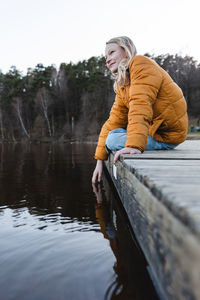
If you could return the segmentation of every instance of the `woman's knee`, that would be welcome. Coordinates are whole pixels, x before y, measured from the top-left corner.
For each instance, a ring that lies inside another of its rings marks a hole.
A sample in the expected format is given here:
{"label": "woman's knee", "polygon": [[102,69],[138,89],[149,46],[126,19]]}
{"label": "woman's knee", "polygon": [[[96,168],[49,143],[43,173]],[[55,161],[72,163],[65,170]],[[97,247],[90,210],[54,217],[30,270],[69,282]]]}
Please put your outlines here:
{"label": "woman's knee", "polygon": [[110,134],[107,136],[106,143],[106,147],[110,150],[114,150],[116,144],[117,138],[116,140],[116,135],[114,134]]}
{"label": "woman's knee", "polygon": [[120,128],[110,131],[107,137],[106,142],[106,148],[110,150],[117,150],[121,149],[125,147],[126,139],[126,130],[122,128]]}

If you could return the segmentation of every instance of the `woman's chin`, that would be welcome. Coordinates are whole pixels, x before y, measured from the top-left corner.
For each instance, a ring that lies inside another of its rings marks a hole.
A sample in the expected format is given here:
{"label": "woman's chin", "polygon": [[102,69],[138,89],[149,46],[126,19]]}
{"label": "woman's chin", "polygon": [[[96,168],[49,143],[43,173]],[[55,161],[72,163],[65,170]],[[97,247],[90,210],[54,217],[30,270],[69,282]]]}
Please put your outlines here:
{"label": "woman's chin", "polygon": [[111,67],[110,70],[112,73],[117,73],[118,69],[115,67]]}

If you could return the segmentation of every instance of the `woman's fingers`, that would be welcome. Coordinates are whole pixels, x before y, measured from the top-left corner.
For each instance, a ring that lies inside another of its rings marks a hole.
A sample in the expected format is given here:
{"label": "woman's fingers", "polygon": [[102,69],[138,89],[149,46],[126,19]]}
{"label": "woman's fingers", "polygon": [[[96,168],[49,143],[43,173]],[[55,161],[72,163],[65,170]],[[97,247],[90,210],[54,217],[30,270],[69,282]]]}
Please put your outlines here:
{"label": "woman's fingers", "polygon": [[114,157],[114,165],[116,163],[120,156],[121,152],[119,152],[122,150],[120,150],[118,151],[117,151]]}
{"label": "woman's fingers", "polygon": [[97,174],[96,170],[95,170],[92,177],[92,183],[96,183]]}
{"label": "woman's fingers", "polygon": [[92,183],[96,183],[97,181],[100,182],[102,178],[102,175],[98,172],[94,172],[92,179]]}
{"label": "woman's fingers", "polygon": [[102,175],[99,171],[98,173],[98,181],[99,183],[102,179]]}
{"label": "woman's fingers", "polygon": [[140,154],[141,152],[140,150],[133,148],[124,148],[116,152],[116,153],[114,157],[114,161],[112,162],[116,163],[119,158],[121,154]]}
{"label": "woman's fingers", "polygon": [[102,179],[102,168],[95,168],[94,172],[93,173],[92,179],[92,183],[96,183],[96,181],[100,182]]}

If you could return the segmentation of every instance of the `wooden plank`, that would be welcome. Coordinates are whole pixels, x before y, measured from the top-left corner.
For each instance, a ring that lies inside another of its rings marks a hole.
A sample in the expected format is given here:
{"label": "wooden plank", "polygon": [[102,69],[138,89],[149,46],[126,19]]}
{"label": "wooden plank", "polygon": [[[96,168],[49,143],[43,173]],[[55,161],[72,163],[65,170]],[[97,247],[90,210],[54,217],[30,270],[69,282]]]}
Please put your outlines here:
{"label": "wooden plank", "polygon": [[[169,178],[175,168],[165,166],[161,166],[159,177],[156,168],[152,170],[149,162],[149,168],[144,169],[146,161],[141,160],[143,166],[139,169],[139,160],[137,167],[132,160],[133,166],[127,168],[127,161],[118,161],[116,165],[115,177],[113,173],[113,154],[106,164],[124,206],[139,243],[149,263],[153,275],[160,288],[163,299],[200,299],[200,238],[187,222],[183,222],[179,215],[176,215],[170,205],[177,207],[178,203],[182,203],[182,214],[186,208],[190,216],[195,213],[199,218],[199,205],[197,210],[188,211],[188,199],[181,201],[177,195],[183,195],[188,190],[188,195],[192,195],[191,199],[193,202],[194,189],[195,185],[190,184],[191,190],[186,188],[181,191],[180,187],[182,186],[181,182],[168,183],[165,178]],[[159,198],[159,192],[157,195],[152,192],[156,189],[166,198]],[[173,194],[177,187],[179,188],[178,193]],[[166,177],[166,169],[171,170]],[[164,200],[169,200],[167,206]],[[200,224],[195,219],[195,225]],[[189,209],[194,206],[190,204]],[[162,172],[163,167],[167,168]],[[188,164],[188,171],[190,166]]]}
{"label": "wooden plank", "polygon": [[177,146],[175,150],[185,150],[183,151],[187,150],[189,151],[200,150],[200,140],[194,140],[190,141],[192,140],[188,141],[186,140],[185,142]]}
{"label": "wooden plank", "polygon": [[144,153],[140,154],[128,155],[124,155],[123,154],[122,159],[156,159],[175,159],[179,160],[188,159],[188,160],[192,159],[200,160],[200,140],[196,140],[192,141],[186,141],[178,146],[173,150],[166,150],[148,151],[144,151]]}
{"label": "wooden plank", "polygon": [[170,151],[161,151],[157,150],[159,151],[147,151],[141,154],[130,154],[126,155],[126,154],[121,156],[122,160],[129,159],[149,159],[154,160],[161,159],[174,160],[172,159],[179,160],[200,160],[200,151],[192,151],[189,153],[186,151],[180,151],[176,150]]}
{"label": "wooden plank", "polygon": [[168,158],[169,159],[164,160],[157,158],[155,162],[155,160],[151,160],[144,158],[139,160],[134,158],[132,159],[126,159],[125,163],[134,167],[145,166],[150,166],[154,167],[155,166],[160,167],[169,166],[170,168],[174,166],[179,166],[184,168],[187,167],[193,166],[199,168],[200,166],[200,162],[194,159],[188,160],[182,160],[176,159],[172,160]]}
{"label": "wooden plank", "polygon": [[[196,165],[197,161],[157,160],[156,162],[151,160],[125,160],[123,163],[124,167],[131,171],[144,185],[148,187],[155,197],[164,203],[172,213],[184,223],[189,225],[194,232],[200,236],[200,223],[199,225],[200,213],[197,208],[200,207],[200,164]],[[195,216],[190,208],[192,205],[196,210]]]}
{"label": "wooden plank", "polygon": [[180,145],[175,150],[169,151],[147,151],[139,155],[123,155],[114,167],[113,164],[113,153],[110,157],[107,166],[133,228],[139,243],[149,263],[153,275],[159,286],[164,299],[200,299],[200,192],[200,140],[198,141],[187,141]]}

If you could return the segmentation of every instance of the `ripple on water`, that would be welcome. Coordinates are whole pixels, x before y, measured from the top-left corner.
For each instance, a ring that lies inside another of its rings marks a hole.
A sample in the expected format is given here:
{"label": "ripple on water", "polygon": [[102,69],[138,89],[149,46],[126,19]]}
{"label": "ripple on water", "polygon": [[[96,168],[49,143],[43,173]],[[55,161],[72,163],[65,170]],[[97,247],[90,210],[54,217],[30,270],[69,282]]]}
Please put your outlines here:
{"label": "ripple on water", "polygon": [[[111,251],[104,251],[107,246],[108,242],[99,235],[91,231],[83,232],[79,230],[71,232],[53,232],[37,230],[19,230],[15,226],[11,229],[1,235],[4,242],[1,246],[1,250],[4,260],[1,264],[1,268],[4,269],[4,273],[0,274],[0,281],[1,285],[8,293],[8,299],[12,299],[12,294],[18,299],[27,299],[27,293],[29,293],[29,299],[39,299],[48,294],[48,299],[56,299],[56,296],[62,291],[66,297],[77,299],[89,299],[93,293],[95,299],[100,299],[98,295],[102,294],[101,287],[106,286],[114,280],[115,276],[113,270],[107,266],[112,262],[111,266],[114,265],[114,258]],[[96,284],[101,277],[101,285]],[[108,272],[104,272],[108,267]],[[84,288],[87,283],[87,289]],[[9,233],[9,238],[6,239]]]}
{"label": "ripple on water", "polygon": [[34,210],[31,209],[31,213],[27,207],[12,209],[5,206],[0,206],[1,224],[1,230],[3,227],[10,228],[26,227],[26,229],[35,229],[53,231],[72,232],[81,231],[79,232],[92,231],[99,231],[99,225],[91,221],[87,218],[83,218],[83,221],[78,220],[77,218],[63,217],[61,212],[38,215],[38,209],[36,214],[34,214]]}

